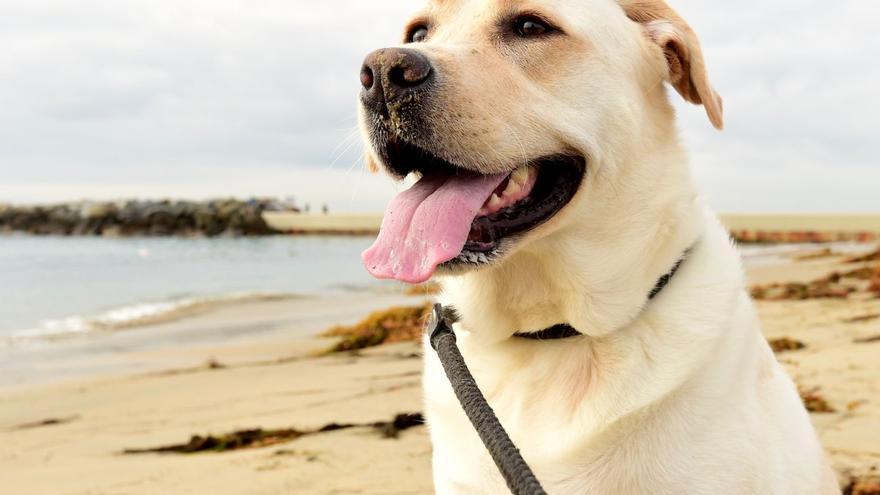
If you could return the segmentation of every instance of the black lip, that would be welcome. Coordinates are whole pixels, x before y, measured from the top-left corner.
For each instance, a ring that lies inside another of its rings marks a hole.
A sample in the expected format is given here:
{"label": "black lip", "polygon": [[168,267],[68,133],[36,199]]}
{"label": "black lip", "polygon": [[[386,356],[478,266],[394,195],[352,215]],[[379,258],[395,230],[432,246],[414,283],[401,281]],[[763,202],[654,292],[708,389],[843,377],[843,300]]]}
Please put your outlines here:
{"label": "black lip", "polygon": [[553,155],[534,161],[532,165],[537,168],[537,177],[535,185],[529,195],[519,202],[489,216],[476,218],[472,224],[468,240],[462,252],[477,253],[493,253],[501,241],[534,229],[551,219],[573,199],[579,189],[586,171],[586,159],[576,155]]}
{"label": "black lip", "polygon": [[466,170],[461,167],[457,166],[437,156],[426,149],[397,137],[392,137],[384,142],[377,151],[391,174],[399,178],[404,178],[412,172],[416,172],[422,175],[429,173],[457,174]]}

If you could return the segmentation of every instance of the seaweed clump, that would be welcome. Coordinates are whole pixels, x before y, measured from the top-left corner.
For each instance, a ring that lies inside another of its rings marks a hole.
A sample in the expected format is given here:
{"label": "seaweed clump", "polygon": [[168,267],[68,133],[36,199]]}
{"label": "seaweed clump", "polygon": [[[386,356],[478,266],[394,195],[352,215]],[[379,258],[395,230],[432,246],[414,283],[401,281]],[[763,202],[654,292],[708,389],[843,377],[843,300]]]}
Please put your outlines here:
{"label": "seaweed clump", "polygon": [[805,283],[797,282],[777,283],[752,287],[751,294],[754,299],[759,300],[779,301],[787,300],[830,299],[845,299],[856,293],[865,293],[880,297],[880,265],[876,265],[845,272],[834,272],[824,277]]}
{"label": "seaweed clump", "polygon": [[878,234],[874,232],[862,231],[851,232],[841,231],[836,232],[828,231],[794,231],[737,229],[731,232],[731,238],[738,243],[743,244],[780,244],[793,243],[802,244],[806,243],[817,244],[824,244],[832,242],[856,242],[863,243],[872,242],[878,240]]}
{"label": "seaweed clump", "polygon": [[874,251],[863,255],[855,256],[846,259],[843,263],[856,263],[871,262],[880,261],[880,248]]}
{"label": "seaweed clump", "polygon": [[830,248],[823,248],[817,250],[795,255],[793,258],[796,261],[809,261],[826,258],[833,257],[837,254]]}
{"label": "seaweed clump", "polygon": [[187,454],[205,452],[218,452],[265,447],[294,440],[311,433],[294,429],[278,429],[266,430],[258,428],[254,429],[241,430],[221,435],[193,435],[188,442],[184,443],[152,448],[138,449],[126,449],[123,454],[164,453],[170,453]]}
{"label": "seaweed clump", "polygon": [[409,286],[405,288],[404,294],[412,296],[420,296],[435,295],[439,294],[442,290],[440,285],[431,281],[430,283]]}
{"label": "seaweed clump", "polygon": [[409,307],[394,307],[372,313],[360,322],[352,326],[338,326],[330,329],[321,335],[328,337],[341,337],[342,339],[327,351],[328,353],[352,351],[380,345],[399,342],[418,341],[423,333],[424,323],[431,309],[431,305],[427,303],[421,306]]}
{"label": "seaweed clump", "polygon": [[381,421],[369,423],[329,423],[317,429],[307,430],[301,430],[293,428],[279,429],[252,429],[240,430],[220,435],[193,435],[188,442],[158,447],[138,449],[125,449],[122,454],[170,453],[179,454],[189,454],[213,452],[217,453],[237,450],[267,447],[296,440],[305,436],[361,427],[370,428],[377,432],[384,438],[397,438],[400,432],[424,424],[424,419],[422,413],[404,413],[396,415],[391,421]]}
{"label": "seaweed clump", "polygon": [[872,314],[868,314],[847,318],[842,321],[848,323],[860,323],[867,322],[875,320],[880,319],[880,314],[874,313],[870,313]]}
{"label": "seaweed clump", "polygon": [[834,413],[836,411],[827,401],[823,396],[819,394],[818,389],[811,389],[809,390],[799,389],[799,393],[804,405],[808,412],[815,413]]}
{"label": "seaweed clump", "polygon": [[775,339],[771,339],[768,341],[774,353],[778,353],[801,350],[807,347],[803,342],[786,337]]}
{"label": "seaweed clump", "polygon": [[869,477],[858,478],[854,477],[850,479],[849,483],[843,488],[843,495],[880,495],[880,477],[874,475]]}

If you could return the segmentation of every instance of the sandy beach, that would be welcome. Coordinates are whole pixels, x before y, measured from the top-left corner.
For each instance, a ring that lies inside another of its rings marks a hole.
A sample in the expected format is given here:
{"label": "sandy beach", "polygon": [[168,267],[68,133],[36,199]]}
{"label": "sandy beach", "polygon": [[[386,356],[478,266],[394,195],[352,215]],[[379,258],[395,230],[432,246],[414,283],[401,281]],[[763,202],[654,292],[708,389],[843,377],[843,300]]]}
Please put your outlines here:
{"label": "sandy beach", "polygon": [[[396,414],[420,412],[420,348],[414,343],[387,345],[361,351],[316,357],[314,353],[334,343],[315,335],[334,324],[352,324],[370,311],[394,305],[420,305],[426,298],[397,295],[353,294],[348,296],[253,302],[228,306],[175,321],[92,339],[76,339],[32,350],[54,364],[48,369],[30,369],[24,356],[0,364],[4,379],[0,394],[0,484],[2,492],[19,495],[200,494],[431,494],[430,446],[424,426],[402,430],[396,438],[387,438],[368,423],[390,421]],[[825,400],[829,412],[811,414],[841,480],[875,471],[880,465],[880,344],[880,299],[852,297],[846,299],[766,300],[757,303],[767,338],[792,338],[806,347],[777,354],[804,392]],[[318,433],[267,446],[219,453],[123,455],[123,450],[148,448],[188,442],[193,435],[219,434],[251,428],[313,431],[340,422],[366,425]],[[822,256],[815,259],[756,264],[748,270],[754,284],[807,281],[841,269],[841,256]]]}

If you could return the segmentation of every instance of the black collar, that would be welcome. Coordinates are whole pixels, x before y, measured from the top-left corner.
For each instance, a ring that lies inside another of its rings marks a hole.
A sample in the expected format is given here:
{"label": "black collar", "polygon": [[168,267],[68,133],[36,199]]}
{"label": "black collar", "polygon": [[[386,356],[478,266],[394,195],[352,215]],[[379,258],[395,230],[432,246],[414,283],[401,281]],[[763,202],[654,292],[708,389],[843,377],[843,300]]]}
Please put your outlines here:
{"label": "black collar", "polygon": [[[535,332],[522,332],[514,334],[514,337],[532,340],[555,340],[583,336],[582,334],[568,324],[560,324]],[[657,282],[654,287],[648,295],[648,301],[655,299],[666,287],[679,269],[684,261],[688,256],[691,250],[687,249],[683,254],[676,262],[670,271],[663,275]]]}

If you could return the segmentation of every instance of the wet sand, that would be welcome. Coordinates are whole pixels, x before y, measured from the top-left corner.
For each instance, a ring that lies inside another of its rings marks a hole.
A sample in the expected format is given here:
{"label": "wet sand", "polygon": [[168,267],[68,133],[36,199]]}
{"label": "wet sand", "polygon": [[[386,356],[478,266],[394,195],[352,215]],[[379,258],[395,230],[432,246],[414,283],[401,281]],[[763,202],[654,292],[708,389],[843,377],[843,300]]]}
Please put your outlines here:
{"label": "wet sand", "polygon": [[52,342],[38,342],[15,347],[0,347],[0,391],[44,383],[199,366],[213,359],[232,363],[299,355],[327,344],[323,341],[316,342],[315,335],[332,325],[354,323],[371,311],[393,305],[416,304],[422,300],[393,293],[352,293],[332,296],[307,296],[216,305],[172,321],[129,329],[60,338]]}

